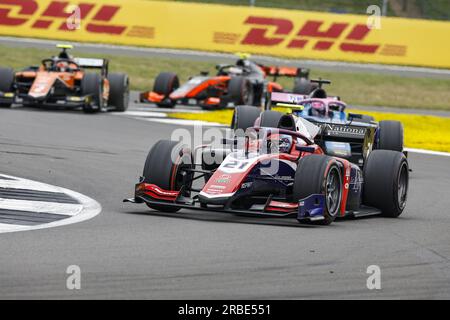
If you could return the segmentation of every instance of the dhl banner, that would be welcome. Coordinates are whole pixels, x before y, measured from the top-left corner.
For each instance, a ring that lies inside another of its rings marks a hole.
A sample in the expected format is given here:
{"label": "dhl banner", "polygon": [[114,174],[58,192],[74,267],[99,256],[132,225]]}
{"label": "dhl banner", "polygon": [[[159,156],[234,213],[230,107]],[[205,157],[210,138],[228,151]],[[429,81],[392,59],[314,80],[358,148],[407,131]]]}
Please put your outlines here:
{"label": "dhl banner", "polygon": [[450,68],[450,22],[430,21],[387,17],[381,19],[379,29],[369,29],[366,24],[368,16],[359,15],[346,15],[290,10],[172,2],[166,1],[128,0],[124,1],[112,0],[0,0],[0,35],[27,37],[154,47],[177,48],[229,52],[245,52],[286,57],[424,66]]}

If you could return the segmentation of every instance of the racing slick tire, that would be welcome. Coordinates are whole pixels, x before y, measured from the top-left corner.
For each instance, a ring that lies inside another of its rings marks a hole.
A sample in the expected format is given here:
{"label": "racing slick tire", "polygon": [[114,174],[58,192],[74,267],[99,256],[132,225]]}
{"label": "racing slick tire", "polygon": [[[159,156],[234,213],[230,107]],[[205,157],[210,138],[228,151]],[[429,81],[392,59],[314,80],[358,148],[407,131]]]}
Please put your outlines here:
{"label": "racing slick tire", "polygon": [[[185,146],[179,145],[177,141],[164,140],[160,140],[152,147],[147,156],[143,172],[144,181],[143,182],[156,185],[165,190],[180,190],[183,183],[183,176],[181,172],[183,168],[189,167],[193,168],[193,158],[191,152]],[[162,204],[146,204],[152,209],[164,212],[175,212],[180,209]],[[172,155],[177,155],[176,157],[175,164],[172,160]],[[184,187],[190,188],[192,181]]]}
{"label": "racing slick tire", "polygon": [[162,72],[158,74],[155,80],[153,88],[153,92],[157,93],[164,96],[165,98],[164,102],[158,103],[156,104],[158,107],[173,108],[177,102],[167,99],[171,93],[179,87],[180,83],[177,74],[169,72]]}
{"label": "racing slick tire", "polygon": [[323,155],[309,155],[299,160],[294,180],[293,193],[293,201],[296,202],[313,194],[323,194],[325,198],[324,219],[312,222],[315,224],[328,225],[332,223],[338,215],[340,210],[343,193],[343,179],[341,170],[336,160],[331,157]]}
{"label": "racing slick tire", "polygon": [[237,106],[234,110],[231,124],[230,129],[237,130],[241,129],[245,132],[249,128],[254,126],[256,120],[260,115],[260,110],[252,106]]}
{"label": "racing slick tire", "polygon": [[309,95],[313,90],[317,88],[317,85],[313,83],[308,79],[303,77],[299,78],[296,78],[293,89],[293,93],[298,94],[305,95]]}
{"label": "racing slick tire", "polygon": [[228,83],[228,94],[231,98],[231,101],[236,105],[254,105],[254,97],[253,86],[247,78],[240,76],[235,76],[230,79]]}
{"label": "racing slick tire", "polygon": [[261,127],[265,127],[278,128],[279,123],[281,118],[284,114],[277,111],[267,110],[261,113],[259,126]]}
{"label": "racing slick tire", "polygon": [[385,120],[379,122],[378,135],[378,139],[376,149],[397,151],[402,152],[403,150],[403,128],[402,123],[398,121]]}
{"label": "racing slick tire", "polygon": [[115,107],[115,111],[123,112],[127,110],[129,102],[129,78],[127,74],[121,73],[109,73],[108,77],[110,88],[108,105]]}
{"label": "racing slick tire", "polygon": [[395,218],[399,216],[405,208],[407,196],[409,180],[409,172],[407,159],[403,153],[389,150],[374,150],[369,155],[363,170],[364,183],[363,194],[363,204],[380,209],[383,216]]}
{"label": "racing slick tire", "polygon": [[[13,69],[0,67],[0,92],[11,92],[13,88],[14,81],[15,75]],[[11,107],[12,103],[0,103],[0,107],[4,107],[7,108]]]}
{"label": "racing slick tire", "polygon": [[82,110],[86,113],[95,113],[101,111],[103,106],[103,87],[102,83],[103,81],[101,75],[97,73],[86,73],[81,81],[81,94],[84,96],[90,95],[92,99],[89,103],[85,103]]}

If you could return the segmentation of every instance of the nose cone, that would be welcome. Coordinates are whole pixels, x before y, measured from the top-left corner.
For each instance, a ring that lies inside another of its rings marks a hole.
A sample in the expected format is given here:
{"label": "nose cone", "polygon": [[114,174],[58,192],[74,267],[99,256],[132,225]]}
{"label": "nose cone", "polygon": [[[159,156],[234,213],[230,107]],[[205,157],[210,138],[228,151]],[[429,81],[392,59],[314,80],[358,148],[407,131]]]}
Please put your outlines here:
{"label": "nose cone", "polygon": [[56,75],[46,72],[42,72],[38,73],[34,82],[31,88],[30,87],[29,95],[32,97],[37,99],[40,98],[46,97],[53,85],[57,77]]}

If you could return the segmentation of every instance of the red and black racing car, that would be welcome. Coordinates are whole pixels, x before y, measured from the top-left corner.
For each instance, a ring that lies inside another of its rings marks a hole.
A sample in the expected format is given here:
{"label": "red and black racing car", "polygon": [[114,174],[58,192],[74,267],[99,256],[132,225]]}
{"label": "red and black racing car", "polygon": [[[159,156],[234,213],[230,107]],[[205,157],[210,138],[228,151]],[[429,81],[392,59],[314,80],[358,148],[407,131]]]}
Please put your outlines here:
{"label": "red and black racing car", "polygon": [[[224,108],[228,106],[245,105],[261,106],[266,92],[283,92],[283,87],[277,81],[278,77],[294,77],[294,92],[301,94],[306,94],[310,93],[309,70],[304,68],[290,67],[266,66],[256,63],[248,59],[248,55],[242,54],[235,64],[220,64],[216,66],[217,72],[215,76],[209,76],[207,72],[203,72],[199,75],[190,78],[187,82],[180,86],[179,78],[175,73],[163,72],[158,75],[154,82],[153,90],[141,93],[139,102],[149,102],[154,103],[158,106],[171,108],[178,104],[197,105],[209,110]],[[273,77],[272,81],[268,81],[268,77]]]}
{"label": "red and black racing car", "polygon": [[[392,150],[374,149],[375,126],[364,126],[340,124],[318,126],[301,117],[286,113],[273,122],[272,111],[259,112],[251,106],[237,106],[232,127],[245,130],[237,130],[235,138],[222,140],[223,146],[206,145],[197,147],[192,151],[186,146],[174,141],[163,140],[156,143],[147,156],[141,180],[136,184],[134,197],[125,201],[147,204],[150,208],[165,212],[174,212],[183,208],[199,210],[229,212],[243,215],[297,218],[299,222],[311,222],[321,224],[329,224],[339,217],[379,214],[389,217],[398,217],[403,211],[406,204],[409,176],[408,160],[402,152]],[[361,161],[353,161],[351,150],[342,148],[341,141],[350,141],[361,146]]]}

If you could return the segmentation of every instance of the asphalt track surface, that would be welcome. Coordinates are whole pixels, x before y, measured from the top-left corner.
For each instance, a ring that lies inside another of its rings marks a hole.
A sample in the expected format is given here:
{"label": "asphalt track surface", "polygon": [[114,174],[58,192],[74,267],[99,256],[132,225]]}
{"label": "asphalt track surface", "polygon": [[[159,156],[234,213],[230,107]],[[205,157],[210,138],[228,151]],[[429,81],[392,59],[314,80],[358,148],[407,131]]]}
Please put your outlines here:
{"label": "asphalt track surface", "polygon": [[[450,158],[431,155],[410,154],[411,175],[409,199],[405,212],[398,220],[378,217],[339,221],[327,227],[301,226],[295,220],[257,219],[217,213],[185,211],[174,214],[165,214],[150,210],[146,206],[122,203],[123,198],[132,196],[134,184],[141,173],[147,152],[156,141],[169,138],[174,126],[109,114],[86,115],[78,112],[15,108],[0,110],[0,172],[60,186],[81,192],[102,204],[103,211],[91,220],[55,228],[6,234],[0,234],[0,299],[142,298],[163,299],[223,299],[256,298],[269,299],[424,298],[450,298],[450,199],[447,194],[450,183]],[[78,265],[81,269],[81,290],[66,290],[66,270],[69,265]],[[368,290],[366,269],[370,264],[381,267],[381,290]]]}

